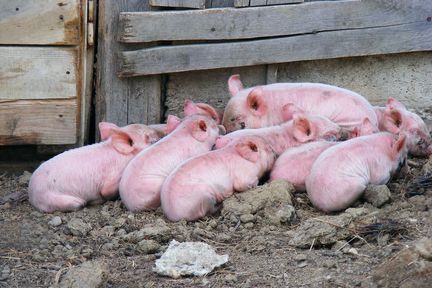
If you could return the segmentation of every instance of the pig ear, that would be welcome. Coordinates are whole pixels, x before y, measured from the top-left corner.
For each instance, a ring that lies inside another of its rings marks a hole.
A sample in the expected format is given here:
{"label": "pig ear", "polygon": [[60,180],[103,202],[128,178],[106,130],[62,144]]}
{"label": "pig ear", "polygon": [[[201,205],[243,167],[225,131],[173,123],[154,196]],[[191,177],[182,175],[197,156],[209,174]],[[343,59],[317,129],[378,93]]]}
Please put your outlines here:
{"label": "pig ear", "polygon": [[116,125],[112,123],[106,122],[100,122],[98,126],[99,128],[101,141],[103,141],[107,139],[111,136],[112,132],[112,129],[116,129],[120,128]]}
{"label": "pig ear", "polygon": [[218,149],[225,147],[227,144],[231,142],[231,139],[228,137],[217,137],[216,141],[215,142],[215,148]]}
{"label": "pig ear", "polygon": [[[123,154],[129,154],[133,152],[134,150],[134,142],[131,136],[127,133],[117,128],[118,129],[112,129],[112,144],[115,149],[119,152]],[[149,143],[149,136],[145,134],[145,142]]]}
{"label": "pig ear", "polygon": [[361,136],[366,135],[370,135],[376,132],[377,132],[377,128],[372,124],[369,118],[364,118],[361,125],[360,134],[362,134],[358,136]]}
{"label": "pig ear", "polygon": [[267,106],[265,102],[262,87],[256,87],[248,94],[247,99],[247,107],[251,110],[253,114],[257,116],[261,116],[265,114],[267,111]]}
{"label": "pig ear", "polygon": [[285,121],[285,122],[290,120],[293,119],[294,115],[300,113],[304,113],[304,110],[292,103],[288,103],[282,107],[282,113],[283,121]]}
{"label": "pig ear", "polygon": [[399,133],[401,124],[402,124],[402,114],[398,109],[394,108],[386,107],[384,114],[385,119],[383,124],[386,130],[394,134]]}
{"label": "pig ear", "polygon": [[386,107],[388,107],[392,109],[394,109],[394,108],[406,110],[406,108],[402,103],[391,97],[390,96],[386,103]]}
{"label": "pig ear", "polygon": [[257,162],[258,158],[258,148],[256,144],[254,142],[250,141],[244,141],[246,142],[241,142],[236,144],[235,147],[236,150],[242,158],[243,158],[254,163]]}
{"label": "pig ear", "polygon": [[391,159],[394,160],[398,158],[398,156],[403,149],[405,149],[406,141],[406,135],[402,133],[400,133],[398,138],[396,142],[394,142],[394,143],[391,150]]}
{"label": "pig ear", "polygon": [[308,141],[312,139],[313,137],[312,124],[306,116],[299,114],[295,114],[294,117],[293,122],[294,126],[293,133],[294,136],[298,141],[303,143]]}
{"label": "pig ear", "polygon": [[243,86],[243,85],[238,74],[235,74],[230,77],[228,81],[228,86],[231,97],[235,96],[238,92],[244,89]]}
{"label": "pig ear", "polygon": [[197,103],[196,105],[198,109],[202,111],[204,114],[209,116],[213,119],[218,123],[221,123],[221,118],[222,118],[216,109],[209,105],[204,103]]}
{"label": "pig ear", "polygon": [[165,128],[165,134],[169,134],[170,133],[181,123],[181,119],[173,115],[168,115],[167,119],[167,123]]}
{"label": "pig ear", "polygon": [[201,142],[204,142],[206,139],[208,134],[207,129],[208,129],[207,124],[204,120],[199,120],[193,123],[192,133],[192,136],[197,140]]}
{"label": "pig ear", "polygon": [[186,99],[184,102],[184,115],[187,116],[188,116],[200,113],[199,112],[197,106],[192,100]]}

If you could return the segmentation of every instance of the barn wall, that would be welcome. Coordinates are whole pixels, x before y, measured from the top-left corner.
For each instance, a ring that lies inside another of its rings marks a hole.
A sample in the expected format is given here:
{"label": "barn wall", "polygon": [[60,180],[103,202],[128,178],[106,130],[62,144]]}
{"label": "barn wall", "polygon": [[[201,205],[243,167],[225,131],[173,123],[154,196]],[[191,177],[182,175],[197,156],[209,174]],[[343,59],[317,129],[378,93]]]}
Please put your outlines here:
{"label": "barn wall", "polygon": [[[277,65],[277,77],[272,81],[283,82],[320,82],[344,87],[357,92],[364,96],[374,105],[383,105],[389,96],[399,99],[409,107],[416,108],[432,107],[432,52],[419,52],[374,56],[345,58],[285,63]],[[169,114],[181,115],[183,102],[187,98],[197,101],[204,101],[221,109],[229,99],[227,87],[227,80],[230,75],[239,73],[245,87],[265,84],[267,77],[267,65],[258,66],[177,73],[168,75],[165,106],[166,110],[165,116]]]}

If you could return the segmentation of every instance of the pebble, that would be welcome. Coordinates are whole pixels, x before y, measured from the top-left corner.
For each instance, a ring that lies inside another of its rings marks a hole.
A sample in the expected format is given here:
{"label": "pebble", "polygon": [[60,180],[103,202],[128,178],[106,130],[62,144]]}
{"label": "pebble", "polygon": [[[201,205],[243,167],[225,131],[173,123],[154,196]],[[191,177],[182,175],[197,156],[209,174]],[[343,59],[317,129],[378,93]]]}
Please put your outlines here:
{"label": "pebble", "polygon": [[250,214],[244,214],[240,216],[240,220],[242,223],[246,223],[253,222],[257,219],[256,218],[254,215]]}
{"label": "pebble", "polygon": [[432,260],[432,239],[425,238],[421,238],[415,245],[415,248],[419,255],[426,259],[430,261]]}
{"label": "pebble", "polygon": [[382,207],[386,203],[390,202],[391,198],[391,193],[389,189],[386,185],[368,185],[365,191],[364,196],[365,200],[370,203],[374,206],[378,208]]}
{"label": "pebble", "polygon": [[3,267],[0,272],[0,281],[4,281],[4,280],[8,279],[9,276],[11,271],[9,266],[7,265],[3,266]]}
{"label": "pebble", "polygon": [[56,227],[62,224],[62,219],[58,216],[53,217],[48,223],[51,226]]}
{"label": "pebble", "polygon": [[153,254],[158,252],[160,248],[161,247],[159,243],[153,240],[141,240],[137,245],[137,250],[142,253],[145,254]]}
{"label": "pebble", "polygon": [[72,235],[77,236],[86,236],[88,233],[92,228],[92,227],[90,224],[86,223],[82,220],[77,218],[73,218],[67,223],[67,227],[70,231]]}

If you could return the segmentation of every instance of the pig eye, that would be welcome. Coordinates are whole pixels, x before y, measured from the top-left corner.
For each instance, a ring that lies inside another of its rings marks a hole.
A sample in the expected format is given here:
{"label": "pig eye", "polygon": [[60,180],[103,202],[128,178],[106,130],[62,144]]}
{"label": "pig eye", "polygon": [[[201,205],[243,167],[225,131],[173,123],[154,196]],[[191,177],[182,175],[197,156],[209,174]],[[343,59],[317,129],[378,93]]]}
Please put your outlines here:
{"label": "pig eye", "polygon": [[245,128],[245,124],[246,123],[242,122],[240,124],[241,129],[244,129]]}
{"label": "pig eye", "polygon": [[420,139],[417,143],[418,146],[423,146],[425,144],[425,140],[424,139]]}

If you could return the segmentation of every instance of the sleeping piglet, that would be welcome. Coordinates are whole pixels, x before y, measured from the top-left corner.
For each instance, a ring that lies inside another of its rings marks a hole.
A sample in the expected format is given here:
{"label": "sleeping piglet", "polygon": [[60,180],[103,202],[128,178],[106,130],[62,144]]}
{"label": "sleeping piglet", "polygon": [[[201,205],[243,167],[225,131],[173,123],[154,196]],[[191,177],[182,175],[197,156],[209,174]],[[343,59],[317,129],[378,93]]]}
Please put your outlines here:
{"label": "sleeping piglet", "polygon": [[154,209],[160,207],[160,190],[163,183],[170,172],[176,168],[179,164],[188,159],[211,150],[219,133],[219,127],[213,119],[207,116],[198,114],[186,117],[183,121],[173,125],[177,125],[172,132],[157,143],[136,156],[129,164],[124,171],[120,184],[120,196],[122,201],[128,209],[134,211]]}
{"label": "sleeping piglet", "polygon": [[279,124],[291,120],[295,112],[301,111],[305,113],[327,117],[329,120],[350,131],[356,127],[361,125],[364,118],[368,118],[370,122],[374,127],[378,128],[377,117],[370,103],[362,96],[352,91],[334,86],[317,83],[279,83],[253,87],[244,89],[239,76],[240,75],[232,75],[228,81],[229,91],[232,96],[228,102],[225,109],[222,122],[228,132],[246,128],[260,128]]}
{"label": "sleeping piglet", "polygon": [[257,135],[266,139],[270,144],[273,150],[279,155],[290,147],[294,147],[308,142],[320,139],[331,140],[338,140],[344,132],[338,125],[332,122],[325,117],[320,116],[306,115],[300,113],[296,113],[293,118],[294,119],[280,125],[273,126],[254,129],[248,129],[238,130],[219,137],[216,141],[215,148],[218,149],[224,146],[232,140],[247,135]]}
{"label": "sleeping piglet", "polygon": [[266,140],[258,136],[244,136],[233,141],[222,149],[212,151],[208,153],[193,158],[185,162],[173,171],[166,180],[162,187],[161,196],[161,202],[163,210],[167,218],[172,221],[179,221],[183,219],[191,221],[204,217],[208,213],[216,212],[216,205],[232,195],[235,192],[241,192],[256,186],[260,177],[273,166],[275,154]]}
{"label": "sleeping piglet", "polygon": [[309,198],[315,207],[326,212],[342,210],[350,206],[358,198],[362,195],[367,185],[372,184],[379,185],[387,183],[391,177],[401,166],[405,162],[407,154],[406,143],[406,137],[403,133],[398,136],[387,132],[381,132],[374,134],[351,139],[329,148],[322,153],[313,164],[310,175],[306,179],[306,190]]}
{"label": "sleeping piglet", "polygon": [[30,203],[39,210],[44,212],[65,211],[72,211],[77,210],[87,204],[94,204],[101,203],[118,195],[118,188],[122,172],[131,159],[139,152],[159,140],[162,136],[153,129],[141,124],[133,124],[120,128],[111,123],[101,122],[99,128],[103,142],[74,149],[64,152],[45,162],[37,168],[31,177],[28,190]]}
{"label": "sleeping piglet", "polygon": [[313,164],[320,154],[327,149],[339,143],[338,142],[322,141],[317,141],[315,142],[307,143],[297,147],[290,148],[283,152],[276,160],[270,175],[270,181],[278,179],[283,179],[293,184],[293,185],[297,191],[305,191],[305,182],[307,177],[310,173]]}
{"label": "sleeping piglet", "polygon": [[386,104],[386,107],[374,107],[379,123],[379,129],[382,131],[387,131],[395,134],[401,132],[405,133],[407,137],[407,145],[409,153],[415,156],[427,156],[432,154],[432,138],[424,121],[416,114],[407,110],[405,106],[394,98],[389,98]]}

